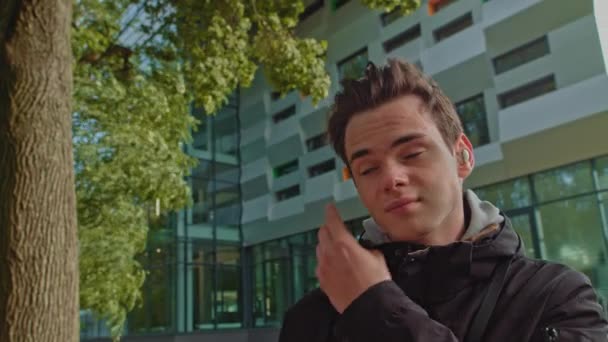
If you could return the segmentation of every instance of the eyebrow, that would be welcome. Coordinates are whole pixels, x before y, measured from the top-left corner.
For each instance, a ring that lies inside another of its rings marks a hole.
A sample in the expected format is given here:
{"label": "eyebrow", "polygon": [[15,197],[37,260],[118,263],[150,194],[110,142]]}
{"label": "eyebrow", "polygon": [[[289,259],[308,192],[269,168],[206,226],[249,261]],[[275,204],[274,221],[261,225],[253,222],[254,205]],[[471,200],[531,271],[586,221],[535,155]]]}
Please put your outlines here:
{"label": "eyebrow", "polygon": [[[391,145],[390,149],[392,149],[400,145],[406,144],[418,139],[423,138],[425,134],[417,133],[412,133],[414,134],[409,134],[396,139]],[[360,149],[351,154],[349,163],[352,164],[354,160],[365,156],[370,153],[370,149]]]}

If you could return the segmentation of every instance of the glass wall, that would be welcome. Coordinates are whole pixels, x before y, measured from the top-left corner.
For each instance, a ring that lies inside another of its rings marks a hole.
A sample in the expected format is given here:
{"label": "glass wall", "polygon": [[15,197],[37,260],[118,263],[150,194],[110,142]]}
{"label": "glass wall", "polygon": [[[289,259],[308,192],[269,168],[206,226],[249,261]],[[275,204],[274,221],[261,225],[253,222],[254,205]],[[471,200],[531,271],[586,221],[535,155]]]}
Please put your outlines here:
{"label": "glass wall", "polygon": [[607,217],[608,181],[608,156],[594,159],[583,161],[500,183],[483,187],[475,190],[480,198],[491,201],[506,212],[524,242],[528,256],[551,260],[568,265],[586,274],[591,280],[604,304],[608,295],[608,265],[606,259],[608,255],[607,241],[608,231]]}
{"label": "glass wall", "polygon": [[150,225],[147,244],[145,252],[137,258],[146,271],[146,278],[142,290],[142,305],[134,309],[128,316],[126,334],[130,335],[153,334],[163,334],[175,332],[176,326],[175,316],[176,306],[176,243],[175,230],[177,223],[177,214],[163,215],[157,218],[150,217]]}
{"label": "glass wall", "polygon": [[[239,138],[238,103],[233,99],[215,116],[207,116],[200,110],[194,109],[192,114],[200,120],[197,132],[193,134],[194,142],[186,148],[189,154],[199,160],[187,180],[191,186],[192,205],[181,212],[150,219],[150,227],[146,251],[138,257],[146,272],[146,279],[142,289],[142,305],[131,312],[128,317],[125,335],[143,335],[178,334],[210,329],[239,328],[243,326],[244,316],[243,311],[240,220],[241,216],[241,198],[239,181],[240,173],[238,148]],[[97,337],[110,335],[101,322],[97,321],[90,312],[82,311],[82,338]]]}
{"label": "glass wall", "polygon": [[[301,298],[308,292],[319,286],[315,271],[317,265],[316,256],[317,235],[318,229],[257,245],[252,247],[253,263],[251,272],[253,277],[252,300],[253,323],[254,327],[280,326],[283,316],[287,309]],[[344,223],[357,239],[363,231],[362,221],[366,217],[361,217]]]}
{"label": "glass wall", "polygon": [[238,148],[239,138],[238,104],[234,96],[219,113],[204,118],[207,127],[212,127],[207,134],[208,144],[197,143],[196,138],[192,146],[207,146],[205,150],[195,149],[190,154],[199,157],[199,164],[193,171],[190,178],[193,207],[184,212],[183,221],[178,236],[178,259],[177,300],[179,304],[177,312],[178,323],[178,332],[189,332],[203,330],[242,327],[243,312],[240,221],[241,217],[241,197],[239,181],[240,173]]}

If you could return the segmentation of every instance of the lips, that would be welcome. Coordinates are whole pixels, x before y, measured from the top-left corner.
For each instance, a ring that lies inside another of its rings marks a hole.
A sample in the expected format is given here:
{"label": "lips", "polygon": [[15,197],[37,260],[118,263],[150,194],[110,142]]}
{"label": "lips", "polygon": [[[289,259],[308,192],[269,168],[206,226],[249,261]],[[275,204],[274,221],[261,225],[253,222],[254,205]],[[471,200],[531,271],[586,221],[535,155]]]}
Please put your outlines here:
{"label": "lips", "polygon": [[388,203],[384,208],[385,212],[390,212],[395,210],[406,206],[417,201],[415,198],[399,198],[401,199],[394,200]]}

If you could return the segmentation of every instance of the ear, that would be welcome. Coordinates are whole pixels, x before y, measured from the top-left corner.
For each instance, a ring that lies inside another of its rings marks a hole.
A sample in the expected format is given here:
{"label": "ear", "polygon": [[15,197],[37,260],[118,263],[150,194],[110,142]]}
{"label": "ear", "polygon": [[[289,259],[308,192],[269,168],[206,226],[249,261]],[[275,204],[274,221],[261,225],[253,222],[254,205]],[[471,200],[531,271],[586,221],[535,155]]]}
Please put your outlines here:
{"label": "ear", "polygon": [[473,169],[475,164],[475,160],[473,151],[473,147],[470,141],[463,132],[456,141],[454,149],[457,163],[457,170],[459,178],[463,181],[470,175]]}

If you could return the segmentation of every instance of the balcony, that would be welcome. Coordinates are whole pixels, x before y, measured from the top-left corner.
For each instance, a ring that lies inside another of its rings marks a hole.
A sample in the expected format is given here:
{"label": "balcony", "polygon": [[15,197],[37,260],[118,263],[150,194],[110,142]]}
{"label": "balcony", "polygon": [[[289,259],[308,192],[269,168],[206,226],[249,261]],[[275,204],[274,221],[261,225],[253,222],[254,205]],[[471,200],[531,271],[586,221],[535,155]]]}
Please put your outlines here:
{"label": "balcony", "polygon": [[603,74],[555,91],[550,93],[504,109],[498,113],[499,119],[500,141],[504,142],[513,140],[530,135],[534,133],[571,122],[608,110],[608,98],[605,93],[608,88],[608,76]]}
{"label": "balcony", "polygon": [[486,49],[484,34],[480,25],[474,25],[442,41],[429,49],[422,51],[421,58],[425,73],[433,75],[462,63],[484,53]]}
{"label": "balcony", "polygon": [[243,204],[242,224],[243,224],[268,217],[268,212],[271,195],[267,194],[248,201],[244,201]]}
{"label": "balcony", "polygon": [[243,183],[260,176],[265,174],[269,166],[268,160],[265,158],[261,158],[242,166],[241,181]]}

